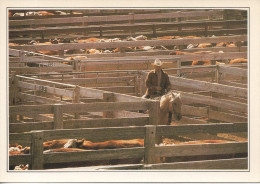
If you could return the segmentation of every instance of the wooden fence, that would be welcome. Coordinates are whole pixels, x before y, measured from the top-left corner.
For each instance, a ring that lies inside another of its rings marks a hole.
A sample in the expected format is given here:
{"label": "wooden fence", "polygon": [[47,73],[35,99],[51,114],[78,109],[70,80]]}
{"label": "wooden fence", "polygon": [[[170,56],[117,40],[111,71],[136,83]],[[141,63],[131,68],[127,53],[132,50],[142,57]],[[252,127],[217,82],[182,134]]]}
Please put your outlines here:
{"label": "wooden fence", "polygon": [[[210,35],[217,35],[225,33],[241,34],[245,34],[247,31],[245,26],[247,22],[242,20],[236,20],[237,18],[230,21],[231,17],[227,11],[219,10],[202,10],[200,11],[191,11],[185,12],[181,11],[166,13],[140,14],[129,13],[128,15],[97,16],[61,18],[53,18],[25,20],[10,20],[9,23],[10,27],[15,26],[29,26],[34,28],[33,33],[31,28],[24,29],[10,29],[10,35],[12,36],[22,34],[27,34],[33,38],[37,34],[41,36],[41,39],[45,39],[46,35],[58,33],[72,33],[79,32],[86,36],[87,35],[92,34],[92,36],[109,36],[114,35],[120,36],[119,30],[130,31],[130,34],[135,34],[141,30],[146,31],[146,35],[156,36],[157,35],[166,35],[169,28],[174,28],[178,31],[171,31],[171,35],[187,35],[194,34],[194,30],[184,29],[189,27],[203,28],[199,30],[195,30],[196,34],[205,36]],[[52,27],[43,29],[35,28],[35,25],[45,25],[49,26],[53,24],[58,25],[79,25],[77,26],[69,27],[63,26],[54,28]],[[188,22],[183,20],[194,16],[209,19],[209,21],[197,22],[193,21]],[[225,29],[212,29],[212,26],[218,26],[220,25]],[[230,25],[238,25],[238,28],[234,29],[230,29]],[[241,14],[242,11],[236,11],[235,13],[233,10],[233,14]],[[215,17],[219,17],[217,21],[212,19]],[[166,29],[166,32],[163,32],[159,29]],[[99,32],[99,35],[95,35],[95,32]],[[166,20],[171,22],[163,22]],[[225,21],[220,21],[224,18]],[[99,25],[92,25],[96,23]],[[172,22],[173,18],[175,22]]]}
{"label": "wooden fence", "polygon": [[[215,82],[223,81],[220,83],[214,83],[210,82],[200,81],[172,76],[170,76],[170,80],[174,89],[181,90],[183,102],[186,104],[183,109],[183,114],[188,115],[206,117],[204,118],[213,119],[226,122],[234,122],[238,121],[243,122],[247,122],[247,86],[239,83],[229,82],[223,79],[219,80],[218,76],[228,73],[241,77],[247,78],[247,70],[232,67],[222,66],[205,66],[203,67],[186,67],[178,69],[168,69],[167,72],[180,70],[180,75],[186,71],[190,71],[202,73],[204,69],[212,71],[212,77]],[[43,88],[46,91],[39,96],[22,92],[18,93],[18,97],[19,97],[25,100],[31,100],[42,103],[66,103],[73,102],[76,95],[79,101],[85,102],[96,101],[95,99],[105,100],[106,98],[104,93],[110,93],[110,97],[106,100],[114,101],[134,101],[145,100],[141,98],[122,94],[123,93],[140,96],[144,93],[145,88],[144,81],[147,73],[141,71],[139,76],[137,71],[124,71],[128,76],[129,72],[135,75],[135,77],[126,77],[121,76],[117,77],[71,78],[72,79],[66,78],[57,79],[57,77],[44,80],[27,77],[17,76],[19,78],[28,81],[21,81],[17,82],[19,88],[30,90],[42,91]],[[60,101],[60,99],[54,99],[43,95],[48,93],[56,95],[71,97],[71,101]],[[183,118],[183,122],[196,123],[206,123],[208,122],[186,117]],[[75,85],[85,84],[83,83],[87,81],[89,83],[92,81],[93,83],[88,85],[89,88]],[[107,81],[106,83],[110,81],[112,85],[106,84],[106,87],[102,86],[103,80]],[[205,107],[193,107],[193,104],[203,104]],[[215,107],[221,109],[221,111],[211,109],[210,107]],[[233,114],[230,110],[242,113],[243,114]],[[123,85],[114,85],[122,82],[123,82],[128,86]],[[228,86],[221,83],[230,83],[234,86]],[[84,75],[84,72],[80,72],[71,74],[79,74]],[[127,85],[134,79],[132,82],[133,87]],[[109,72],[102,72],[109,74],[115,73],[111,71]],[[118,114],[114,114],[115,117],[121,116]],[[62,74],[51,74],[54,75],[64,75]],[[15,98],[11,94],[10,98]],[[84,98],[91,98],[94,100],[88,99]],[[65,84],[70,82],[70,85]],[[65,88],[61,86],[68,86]]]}
{"label": "wooden fence", "polygon": [[[158,40],[134,41],[128,41],[105,43],[89,43],[77,44],[73,43],[67,44],[37,45],[18,46],[10,47],[15,49],[9,49],[9,55],[19,56],[19,58],[10,58],[9,64],[20,61],[17,65],[22,65],[22,63],[32,62],[45,67],[11,67],[10,70],[21,73],[61,71],[91,71],[114,70],[147,70],[152,68],[151,64],[154,60],[155,56],[164,61],[164,68],[170,68],[179,67],[185,64],[191,64],[191,61],[197,60],[201,61],[206,60],[211,60],[213,65],[217,61],[225,61],[228,59],[243,58],[247,58],[247,47],[242,47],[240,43],[236,48],[205,48],[204,50],[198,49],[189,49],[184,51],[215,51],[215,53],[210,53],[175,55],[164,55],[169,54],[169,51],[143,52],[131,52],[127,53],[122,50],[127,47],[150,46],[174,46],[172,45],[181,46],[191,44],[227,42],[233,42],[237,43],[247,41],[247,36],[228,36],[224,37],[199,38],[191,39]],[[60,58],[64,54],[63,50],[70,49],[89,49],[102,49],[117,48],[121,48],[122,53],[114,54],[97,54],[100,56],[86,55],[86,59],[77,60],[73,61]],[[53,50],[59,50],[60,57],[47,56],[41,55],[43,58],[22,55],[32,51],[34,52],[42,50],[50,51]],[[59,62],[67,62],[73,63],[73,68],[71,65],[59,64],[60,65],[54,64],[55,60]],[[27,52],[23,51],[15,50],[16,49],[28,50]],[[46,63],[46,58],[51,61]],[[223,53],[217,51],[228,51]],[[51,67],[47,67],[50,65],[55,65]],[[163,55],[157,55],[162,53]]]}
{"label": "wooden fence", "polygon": [[[28,155],[17,155],[9,156],[9,164],[14,165],[22,163],[29,163],[32,167],[33,170],[44,169],[44,164],[53,163],[80,162],[111,159],[144,158],[145,167],[146,169],[147,164],[150,169],[162,169],[166,168],[175,169],[196,169],[197,165],[193,165],[193,162],[185,162],[185,165],[181,167],[173,164],[170,168],[169,165],[161,164],[159,168],[158,165],[149,166],[150,164],[154,164],[156,157],[188,156],[209,155],[230,154],[243,153],[247,153],[247,142],[226,143],[224,144],[199,145],[165,146],[155,146],[155,141],[156,137],[180,134],[191,132],[196,132],[205,133],[209,132],[213,133],[238,132],[242,132],[247,131],[247,123],[241,124],[222,124],[200,125],[168,126],[156,126],[134,127],[115,128],[83,129],[56,130],[42,131],[37,131],[29,133],[17,134],[10,134],[10,143],[19,142],[19,143],[23,142],[24,144],[31,145],[31,153]],[[109,140],[131,139],[138,138],[144,139],[144,147],[137,148],[105,150],[77,152],[59,153],[43,153],[43,141],[55,139],[66,139],[69,138],[74,138],[78,139],[87,138],[87,139],[95,142]],[[234,162],[237,159],[231,159],[231,161],[225,160],[214,160],[219,163],[216,166],[208,165],[208,161],[201,161],[201,165],[197,169],[247,169],[248,167],[246,159],[243,160],[243,164]],[[187,167],[188,164],[191,167]]]}

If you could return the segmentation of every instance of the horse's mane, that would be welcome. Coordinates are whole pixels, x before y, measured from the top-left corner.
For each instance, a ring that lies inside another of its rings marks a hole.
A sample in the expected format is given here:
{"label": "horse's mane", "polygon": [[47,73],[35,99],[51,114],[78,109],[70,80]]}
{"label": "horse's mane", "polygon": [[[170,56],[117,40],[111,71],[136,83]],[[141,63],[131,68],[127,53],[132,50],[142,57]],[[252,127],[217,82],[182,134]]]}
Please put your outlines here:
{"label": "horse's mane", "polygon": [[174,99],[172,100],[179,99],[181,98],[180,93],[176,93],[172,91],[169,91],[168,93],[162,96],[157,96],[150,99],[157,100],[161,101],[160,102],[160,109],[163,111],[167,109],[168,108],[167,106],[169,102],[172,98],[171,98],[173,95]]}

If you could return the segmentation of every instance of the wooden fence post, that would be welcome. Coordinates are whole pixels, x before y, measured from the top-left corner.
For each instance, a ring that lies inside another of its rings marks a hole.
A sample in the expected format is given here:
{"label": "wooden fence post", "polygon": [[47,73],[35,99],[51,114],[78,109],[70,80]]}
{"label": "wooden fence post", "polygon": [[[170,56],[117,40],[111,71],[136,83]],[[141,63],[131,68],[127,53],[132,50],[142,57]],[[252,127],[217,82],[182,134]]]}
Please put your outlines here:
{"label": "wooden fence post", "polygon": [[138,96],[138,91],[139,91],[138,87],[140,86],[139,81],[138,75],[137,74],[134,78],[134,85],[135,95]]}
{"label": "wooden fence post", "polygon": [[74,59],[74,69],[77,73],[79,70],[79,64],[80,60],[76,59],[75,61]]}
{"label": "wooden fence post", "polygon": [[[17,77],[15,76],[15,72],[12,72],[11,75],[11,80],[9,86],[10,84],[9,92],[10,96],[9,97],[9,106],[12,106],[16,104],[16,97],[18,92],[17,81]],[[17,122],[17,114],[9,114],[9,121],[10,123],[14,123]]]}
{"label": "wooden fence post", "polygon": [[9,99],[9,105],[15,105],[16,97],[16,90],[17,86],[16,81],[15,72],[11,72],[11,80],[9,86],[10,86],[9,91],[9,96],[10,94]]}
{"label": "wooden fence post", "polygon": [[31,147],[32,163],[32,170],[39,170],[43,169],[44,160],[43,157],[43,144],[44,136],[43,132],[39,131],[33,131],[32,134],[32,143]]}
{"label": "wooden fence post", "polygon": [[[80,103],[80,87],[78,86],[76,86],[74,90],[74,96],[73,103]],[[79,113],[75,113],[75,119],[80,119],[80,117]]]}
{"label": "wooden fence post", "polygon": [[[230,20],[230,10],[224,10],[223,14],[223,18],[225,21]],[[230,27],[228,23],[226,23],[225,25],[224,23],[223,29],[229,29]]]}
{"label": "wooden fence post", "polygon": [[220,66],[216,65],[215,76],[215,82],[218,83],[219,83],[219,67]]}
{"label": "wooden fence post", "polygon": [[154,101],[150,101],[149,108],[149,124],[152,125],[156,125],[160,124],[160,120],[159,116],[160,110],[160,103],[157,99],[157,101],[153,100]]}
{"label": "wooden fence post", "polygon": [[145,73],[141,72],[140,74],[139,72],[140,78],[140,94],[141,96],[145,94],[146,88],[145,83],[146,77]]}
{"label": "wooden fence post", "polygon": [[145,151],[144,154],[144,163],[147,164],[153,164],[155,161],[154,151],[155,147],[155,138],[156,130],[156,126],[151,125],[147,125],[145,126],[146,128],[146,132],[144,142]]}
{"label": "wooden fence post", "polygon": [[[135,17],[134,19],[135,14],[133,13],[128,13],[129,17],[130,15],[129,24],[134,24],[135,22]],[[132,29],[130,29],[130,34],[131,36],[135,35],[135,31]]]}
{"label": "wooden fence post", "polygon": [[21,50],[19,53],[20,58],[20,62],[22,62],[18,65],[21,67],[24,67],[25,64],[23,63],[24,61],[25,53],[24,55],[24,50]]}
{"label": "wooden fence post", "polygon": [[181,69],[180,71],[181,65],[181,60],[179,58],[177,61],[177,68],[179,68],[179,70],[177,70],[177,75],[180,76],[181,76]]}
{"label": "wooden fence post", "polygon": [[59,50],[58,53],[59,57],[63,57],[64,55],[64,50]]}
{"label": "wooden fence post", "polygon": [[62,109],[63,105],[61,104],[54,104],[54,129],[63,129],[63,107]]}
{"label": "wooden fence post", "polygon": [[[106,92],[104,93],[103,94],[103,100],[106,102],[114,102],[114,93]],[[105,111],[107,112],[103,112],[103,117],[106,118],[113,118],[114,116],[114,112],[112,111]]]}

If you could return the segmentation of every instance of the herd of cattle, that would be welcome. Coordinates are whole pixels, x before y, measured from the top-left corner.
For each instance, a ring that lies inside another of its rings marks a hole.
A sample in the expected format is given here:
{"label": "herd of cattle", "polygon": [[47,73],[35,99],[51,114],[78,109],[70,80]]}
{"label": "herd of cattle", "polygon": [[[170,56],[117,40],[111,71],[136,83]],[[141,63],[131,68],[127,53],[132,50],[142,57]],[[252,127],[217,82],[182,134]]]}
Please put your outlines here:
{"label": "herd of cattle", "polygon": [[[110,42],[133,41],[145,40],[149,39],[143,35],[138,36],[134,37],[131,36],[124,39],[118,38],[109,39],[107,38],[90,38],[84,39],[78,38],[73,40],[66,38],[56,39],[58,38],[51,39],[47,42],[41,42],[33,40],[27,43],[21,45],[48,45],[53,44],[76,43],[87,43]],[[216,53],[212,51],[207,51],[185,52],[181,51],[174,45],[170,46],[148,46],[130,47],[124,48],[124,52],[148,51],[170,50],[169,55],[175,55],[196,54],[203,54]],[[109,49],[86,49],[68,50],[64,50],[64,55],[77,54],[90,54],[115,53],[120,52],[120,48],[113,48]],[[208,48],[215,47],[219,48],[228,47],[237,47],[236,43],[228,42],[221,42],[219,43],[211,43],[191,44],[184,46],[188,49],[195,48]],[[164,36],[162,37],[152,38],[157,40],[174,39],[197,38],[201,37],[191,36],[187,36],[183,37],[179,36]],[[243,63],[247,63],[248,60],[245,58],[237,58],[224,61],[226,64]],[[192,65],[210,65],[210,60],[206,60],[200,61],[194,60],[196,61],[192,61]],[[60,51],[56,50],[50,51],[38,51],[39,53],[47,55],[58,55]],[[71,60],[80,59],[80,60],[88,58],[86,56],[72,56],[64,59]],[[9,43],[9,46],[17,46],[22,44],[14,43]],[[246,42],[242,42],[242,45],[246,45]],[[223,51],[219,51],[219,53],[223,53]],[[217,62],[217,64],[221,64],[221,62]]]}
{"label": "herd of cattle", "polygon": [[[122,140],[113,140],[102,142],[98,142],[94,143],[90,141],[83,139],[80,140],[76,139],[61,139],[57,140],[47,141],[43,143],[43,149],[45,154],[57,152],[78,152],[95,150],[114,149],[123,148],[144,147],[144,139]],[[142,158],[134,158],[132,159],[119,159],[99,161],[85,162],[88,166],[93,165],[103,165],[128,164],[130,163],[135,164],[141,163],[143,162]],[[205,140],[193,141],[169,143],[166,138],[165,141],[160,144],[160,146],[167,145],[177,145],[198,144],[227,143],[233,141],[221,140]],[[30,153],[30,147],[24,147],[24,148],[16,143],[12,144],[9,144],[9,155],[22,155]],[[18,166],[12,167],[9,169],[20,170],[29,170],[29,164],[24,165],[23,163]],[[157,158],[156,163],[163,162],[163,158]]]}

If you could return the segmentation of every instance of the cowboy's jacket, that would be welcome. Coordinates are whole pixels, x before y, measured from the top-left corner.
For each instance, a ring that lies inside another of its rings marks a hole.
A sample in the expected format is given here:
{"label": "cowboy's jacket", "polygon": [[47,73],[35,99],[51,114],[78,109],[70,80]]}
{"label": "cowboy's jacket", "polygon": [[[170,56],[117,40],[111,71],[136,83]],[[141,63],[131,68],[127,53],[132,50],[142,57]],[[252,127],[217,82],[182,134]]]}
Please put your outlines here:
{"label": "cowboy's jacket", "polygon": [[[169,79],[168,74],[162,70],[161,69],[161,74],[160,78],[159,80],[159,76],[155,71],[156,70],[151,70],[147,76],[145,83],[147,88],[146,95],[157,95],[155,94],[163,95],[169,90],[171,85]],[[159,85],[162,89],[159,91],[156,90],[157,85],[158,87]],[[158,79],[159,81],[160,80],[160,84],[158,84]]]}

